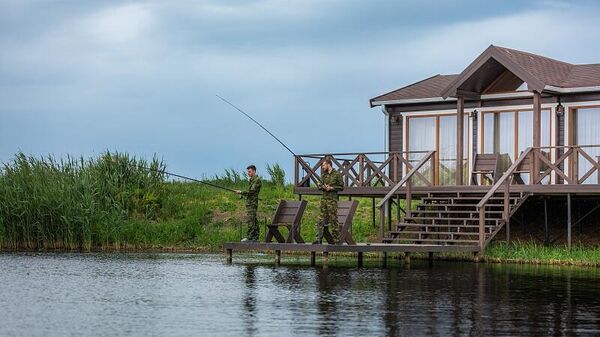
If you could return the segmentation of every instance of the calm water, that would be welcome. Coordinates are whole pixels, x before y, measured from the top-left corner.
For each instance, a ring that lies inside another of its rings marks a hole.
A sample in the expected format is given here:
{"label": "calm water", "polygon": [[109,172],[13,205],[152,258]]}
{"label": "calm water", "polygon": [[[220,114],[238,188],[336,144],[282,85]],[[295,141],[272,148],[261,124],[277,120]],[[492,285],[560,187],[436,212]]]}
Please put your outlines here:
{"label": "calm water", "polygon": [[344,267],[314,268],[298,265],[295,257],[284,261],[289,266],[273,267],[271,256],[234,256],[234,265],[225,265],[223,255],[148,254],[0,254],[0,336],[166,336],[217,335],[240,336],[330,335],[351,336],[390,335],[468,335],[472,336],[491,335],[600,335],[600,270],[590,269],[436,263],[432,267],[416,261],[408,268],[395,261],[389,269]]}

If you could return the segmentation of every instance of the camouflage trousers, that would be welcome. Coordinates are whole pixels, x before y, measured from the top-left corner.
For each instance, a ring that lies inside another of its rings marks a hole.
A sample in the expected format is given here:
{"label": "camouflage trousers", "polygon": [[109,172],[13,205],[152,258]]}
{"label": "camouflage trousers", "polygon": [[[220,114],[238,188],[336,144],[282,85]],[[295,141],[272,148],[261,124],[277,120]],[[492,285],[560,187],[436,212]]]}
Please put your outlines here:
{"label": "camouflage trousers", "polygon": [[320,215],[317,227],[318,232],[317,237],[318,240],[323,234],[324,226],[328,225],[329,230],[333,237],[335,242],[338,242],[340,238],[340,230],[338,222],[337,209],[337,200],[334,199],[322,198],[320,202]]}
{"label": "camouflage trousers", "polygon": [[247,240],[259,240],[259,227],[257,221],[257,205],[246,205],[246,212],[247,234]]}

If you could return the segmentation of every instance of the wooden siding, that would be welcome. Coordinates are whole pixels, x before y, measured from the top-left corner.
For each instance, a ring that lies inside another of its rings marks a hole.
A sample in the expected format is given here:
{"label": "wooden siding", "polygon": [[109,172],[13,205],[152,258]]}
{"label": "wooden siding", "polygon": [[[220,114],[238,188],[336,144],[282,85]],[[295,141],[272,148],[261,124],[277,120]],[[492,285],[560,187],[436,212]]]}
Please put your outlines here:
{"label": "wooden siding", "polygon": [[403,119],[401,115],[390,115],[388,122],[389,122],[389,144],[388,144],[390,152],[399,152],[403,151]]}

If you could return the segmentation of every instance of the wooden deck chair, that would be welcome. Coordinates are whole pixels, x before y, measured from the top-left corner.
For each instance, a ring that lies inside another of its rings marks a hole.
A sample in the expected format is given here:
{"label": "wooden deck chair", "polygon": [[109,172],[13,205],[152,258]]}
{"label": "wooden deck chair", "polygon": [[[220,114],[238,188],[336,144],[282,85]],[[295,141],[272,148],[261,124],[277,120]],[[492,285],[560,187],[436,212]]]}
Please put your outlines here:
{"label": "wooden deck chair", "polygon": [[358,205],[358,201],[354,200],[349,201],[338,201],[338,222],[341,226],[340,233],[340,241],[335,243],[333,237],[327,225],[324,227],[323,238],[330,244],[341,244],[346,243],[349,245],[355,245],[356,243],[352,236],[351,227],[352,229],[352,221],[356,210]]}
{"label": "wooden deck chair", "polygon": [[[532,162],[533,153],[530,153],[528,157],[523,160],[520,165],[516,168],[514,172],[513,181],[517,184],[524,184],[525,182],[521,175],[522,174],[530,174],[531,172],[533,161]],[[541,175],[549,167],[544,162],[540,161],[539,165],[540,173]],[[549,158],[549,153],[545,151],[540,151],[544,157]],[[522,155],[522,151],[521,153],[520,155]]]}
{"label": "wooden deck chair", "polygon": [[471,175],[471,185],[478,185],[477,175],[481,175],[481,183],[483,186],[484,180],[491,184],[492,184],[501,176],[500,163],[500,154],[475,154],[472,166]]}
{"label": "wooden deck chair", "polygon": [[[279,243],[290,243],[305,243],[300,234],[300,225],[302,217],[307,205],[306,200],[296,201],[282,200],[279,204],[277,209],[273,217],[271,224],[267,225],[267,232],[265,242],[270,243],[274,237]],[[288,229],[288,234],[287,239],[281,234],[280,229],[283,226]]]}

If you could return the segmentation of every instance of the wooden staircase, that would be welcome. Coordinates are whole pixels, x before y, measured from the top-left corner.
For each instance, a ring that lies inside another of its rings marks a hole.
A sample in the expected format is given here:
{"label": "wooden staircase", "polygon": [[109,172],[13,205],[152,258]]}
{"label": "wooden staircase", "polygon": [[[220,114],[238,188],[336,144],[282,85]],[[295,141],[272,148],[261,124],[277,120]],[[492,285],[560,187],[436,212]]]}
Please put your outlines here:
{"label": "wooden staircase", "polygon": [[[404,244],[451,245],[463,245],[470,246],[479,244],[480,213],[477,204],[484,198],[484,193],[478,192],[458,192],[454,193],[429,193],[427,197],[421,198],[421,203],[417,205],[415,210],[408,212],[402,220],[397,224],[395,229],[391,231],[381,240],[385,243]],[[499,192],[490,197],[485,208],[485,243],[489,242],[502,228],[505,223],[503,217],[505,198],[503,193]],[[509,219],[519,208],[529,196],[529,194],[519,193],[511,193],[507,199],[509,203]]]}

